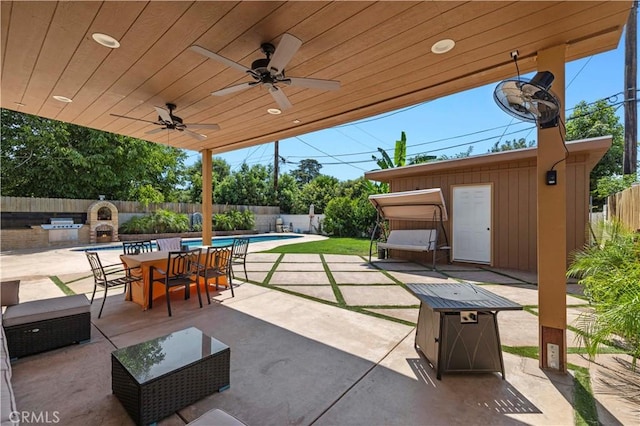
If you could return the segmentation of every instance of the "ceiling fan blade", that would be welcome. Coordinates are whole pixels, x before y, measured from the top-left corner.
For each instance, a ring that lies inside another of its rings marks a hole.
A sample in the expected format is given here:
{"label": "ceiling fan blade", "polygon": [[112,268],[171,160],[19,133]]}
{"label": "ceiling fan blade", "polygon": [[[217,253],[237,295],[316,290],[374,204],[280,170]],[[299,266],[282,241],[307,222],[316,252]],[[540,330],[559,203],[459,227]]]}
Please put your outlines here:
{"label": "ceiling fan blade", "polygon": [[274,71],[275,74],[282,74],[282,72],[286,66],[301,46],[303,41],[287,33],[285,33],[282,37],[271,58],[267,68]]}
{"label": "ceiling fan blade", "polygon": [[166,130],[166,127],[158,127],[160,128],[153,129],[146,132],[144,133],[147,134],[154,134],[162,132],[164,130]]}
{"label": "ceiling fan blade", "polygon": [[189,123],[185,123],[184,125],[189,128],[202,129],[219,130],[220,128],[221,127],[217,124],[209,124]]}
{"label": "ceiling fan blade", "polygon": [[163,108],[155,106],[154,107],[155,109],[162,121],[168,123],[173,123],[173,120],[170,115],[168,111]]}
{"label": "ceiling fan blade", "polygon": [[193,51],[217,61],[226,65],[230,67],[235,68],[243,72],[251,73],[252,75],[253,71],[252,70],[238,63],[224,57],[208,50],[198,45],[194,45],[189,48]]}
{"label": "ceiling fan blade", "polygon": [[110,115],[115,117],[122,118],[139,121],[145,122],[153,124],[156,124],[156,122],[148,120],[141,119],[137,118],[120,115],[114,114],[110,114]]}
{"label": "ceiling fan blade", "polygon": [[247,83],[243,83],[225,88],[217,91],[212,92],[211,95],[216,96],[222,96],[243,90],[252,86],[256,84],[255,82],[245,82]]}
{"label": "ceiling fan blade", "polygon": [[207,136],[205,135],[194,132],[187,129],[184,129],[183,131],[193,138],[194,138],[201,141],[207,139]]}
{"label": "ceiling fan blade", "polygon": [[292,78],[287,78],[281,81],[284,83],[292,86],[310,88],[325,90],[338,90],[340,87],[340,82],[333,80],[314,79],[308,78],[300,78],[290,77]]}
{"label": "ceiling fan blade", "polygon": [[268,89],[275,101],[279,106],[281,110],[285,110],[291,108],[292,104],[282,90],[274,86]]}

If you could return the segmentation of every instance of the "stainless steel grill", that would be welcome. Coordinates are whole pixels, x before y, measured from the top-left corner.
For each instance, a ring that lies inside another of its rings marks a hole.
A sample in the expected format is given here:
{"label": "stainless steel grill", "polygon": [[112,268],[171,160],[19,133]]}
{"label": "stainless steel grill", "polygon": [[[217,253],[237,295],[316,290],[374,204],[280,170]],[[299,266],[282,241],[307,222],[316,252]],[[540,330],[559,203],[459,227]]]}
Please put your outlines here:
{"label": "stainless steel grill", "polygon": [[71,218],[50,218],[50,224],[42,224],[41,227],[48,230],[57,229],[78,229],[82,227],[82,224],[74,224],[73,219]]}

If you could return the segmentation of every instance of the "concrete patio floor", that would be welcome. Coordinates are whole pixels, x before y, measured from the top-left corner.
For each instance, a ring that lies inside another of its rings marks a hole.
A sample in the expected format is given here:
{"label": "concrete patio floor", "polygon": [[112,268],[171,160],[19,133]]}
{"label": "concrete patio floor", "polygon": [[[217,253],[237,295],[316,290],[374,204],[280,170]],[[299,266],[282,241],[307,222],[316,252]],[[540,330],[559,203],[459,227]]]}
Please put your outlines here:
{"label": "concrete patio floor", "polygon": [[[475,282],[532,310],[503,312],[498,315],[502,345],[516,347],[538,345],[536,274],[457,265],[438,265],[438,272],[425,265],[389,260],[369,262],[359,256],[270,254],[258,252],[279,243],[251,243],[247,264],[248,280],[238,271],[234,298],[223,288],[200,310],[196,299],[172,301],[173,317],[168,317],[164,302],[145,312],[136,304],[124,301],[120,289],[109,295],[101,320],[97,318],[101,298],[92,307],[92,341],[19,359],[12,363],[12,381],[19,410],[58,412],[61,425],[125,425],[133,423],[111,391],[110,351],[193,326],[231,346],[231,389],[211,395],[159,422],[160,425],[182,425],[213,408],[221,408],[249,425],[404,425],[507,424],[574,425],[573,377],[539,369],[537,360],[504,353],[506,380],[497,374],[444,374],[440,381],[426,360],[417,353],[413,345],[419,302],[400,283]],[[22,301],[63,295],[49,276],[55,276],[77,293],[88,293],[94,288],[84,252],[59,249],[44,251],[1,253],[0,261],[1,280],[21,278],[20,297]],[[616,367],[618,355],[602,355],[592,364],[579,355],[569,355],[570,363],[589,367],[601,425],[639,424],[638,409],[598,379]],[[569,321],[574,321],[585,306],[577,285],[571,283],[567,297]],[[107,250],[99,252],[104,263],[118,263],[120,250]],[[568,346],[576,347],[573,333],[568,331]],[[319,237],[305,236],[302,242]]]}

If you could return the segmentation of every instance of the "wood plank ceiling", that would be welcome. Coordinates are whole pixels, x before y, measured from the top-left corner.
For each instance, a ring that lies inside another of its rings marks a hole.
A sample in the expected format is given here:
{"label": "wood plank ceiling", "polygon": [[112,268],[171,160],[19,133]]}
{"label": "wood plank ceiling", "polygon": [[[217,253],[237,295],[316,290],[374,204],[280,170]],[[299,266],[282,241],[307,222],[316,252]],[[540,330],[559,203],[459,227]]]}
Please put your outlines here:
{"label": "wood plank ceiling", "polygon": [[[192,150],[212,149],[214,153],[227,151],[302,134],[392,110],[512,77],[516,72],[509,53],[517,48],[521,73],[535,70],[536,51],[563,43],[567,44],[567,62],[617,47],[632,1],[504,2],[319,2],[197,2],[175,1],[150,2],[124,1],[93,2],[1,1],[2,44],[1,107]],[[287,87],[283,90],[294,105],[279,115],[269,115],[266,110],[277,105],[264,87],[255,87],[222,97],[211,96],[210,92],[251,80],[241,72],[189,50],[195,43],[250,68],[252,60],[263,57],[259,44],[269,41],[276,46],[284,32],[298,37],[304,42],[287,67],[287,76],[340,80],[341,90],[333,91]],[[169,101],[178,105],[175,113],[189,123],[218,123],[221,130],[197,130],[209,137],[202,142],[176,131],[147,134],[156,125],[110,116],[114,113],[152,121],[158,118],[152,106],[162,106]],[[122,44],[118,49],[110,49],[93,42],[92,33],[107,33]],[[440,39],[455,39],[456,46],[450,53],[435,55],[430,48]],[[53,99],[54,94],[71,98],[73,103],[63,103]]]}

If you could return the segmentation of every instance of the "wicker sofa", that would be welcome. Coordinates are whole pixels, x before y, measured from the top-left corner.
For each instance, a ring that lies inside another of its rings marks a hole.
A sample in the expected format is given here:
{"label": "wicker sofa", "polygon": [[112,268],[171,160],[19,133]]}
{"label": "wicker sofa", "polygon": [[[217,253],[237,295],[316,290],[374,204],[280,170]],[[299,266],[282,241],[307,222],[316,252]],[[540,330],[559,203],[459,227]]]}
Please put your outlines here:
{"label": "wicker sofa", "polygon": [[11,378],[12,372],[8,352],[4,330],[4,328],[0,327],[1,338],[0,353],[0,366],[1,370],[0,385],[1,408],[0,413],[0,425],[14,425],[15,423],[11,421],[11,413],[16,412],[16,405],[13,391],[11,383]]}

